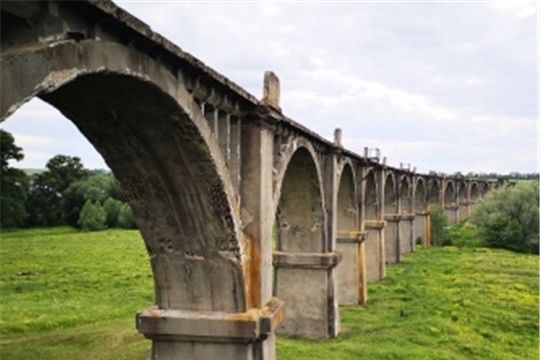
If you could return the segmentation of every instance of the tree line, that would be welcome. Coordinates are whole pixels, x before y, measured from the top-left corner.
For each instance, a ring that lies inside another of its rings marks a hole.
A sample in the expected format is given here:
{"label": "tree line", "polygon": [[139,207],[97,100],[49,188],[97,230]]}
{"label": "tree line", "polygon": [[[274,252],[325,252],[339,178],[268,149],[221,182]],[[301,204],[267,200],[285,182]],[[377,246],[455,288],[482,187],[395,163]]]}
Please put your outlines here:
{"label": "tree line", "polygon": [[10,166],[10,162],[24,159],[23,149],[15,144],[13,136],[7,131],[0,129],[1,162],[0,185],[0,227],[4,229],[15,228],[48,227],[66,225],[87,230],[99,230],[107,228],[136,228],[132,212],[125,200],[118,181],[112,173],[102,170],[93,170],[85,169],[80,158],[63,155],[56,155],[48,161],[43,172],[28,174],[22,170]]}

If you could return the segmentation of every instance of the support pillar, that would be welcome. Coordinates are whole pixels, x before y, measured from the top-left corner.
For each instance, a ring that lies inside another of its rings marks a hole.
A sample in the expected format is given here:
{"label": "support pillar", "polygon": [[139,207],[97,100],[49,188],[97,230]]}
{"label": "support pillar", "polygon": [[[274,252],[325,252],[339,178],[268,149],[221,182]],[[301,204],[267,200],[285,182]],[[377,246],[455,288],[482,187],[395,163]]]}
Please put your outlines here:
{"label": "support pillar", "polygon": [[351,232],[347,234],[338,234],[337,243],[337,251],[342,254],[342,260],[340,264],[337,268],[338,291],[339,305],[351,305],[364,304],[367,300],[367,295],[365,262],[365,232],[361,231],[359,232]]}
{"label": "support pillar", "polygon": [[455,204],[451,204],[453,205],[446,205],[444,206],[445,212],[446,215],[450,224],[454,224],[457,223],[458,219],[459,206]]}
{"label": "support pillar", "polygon": [[411,214],[403,214],[400,218],[399,226],[400,236],[399,234],[401,253],[410,253],[414,251],[414,244],[413,227],[415,215]]}
{"label": "support pillar", "polygon": [[364,228],[366,240],[365,241],[366,265],[366,275],[367,281],[377,281],[385,278],[385,272],[386,268],[385,255],[384,232],[385,222],[376,220],[368,220],[364,222]]}
{"label": "support pillar", "polygon": [[336,252],[328,253],[290,253],[275,251],[273,257],[273,262],[275,269],[275,295],[286,302],[286,318],[277,330],[278,334],[289,336],[296,336],[315,339],[322,339],[336,336],[335,321],[338,309],[333,306],[334,299],[328,297],[329,287],[335,268],[341,260],[341,254]]}
{"label": "support pillar", "polygon": [[384,229],[385,243],[385,254],[387,263],[399,263],[401,260],[401,249],[399,231],[399,226],[401,215],[397,214],[385,214],[384,218],[386,222],[386,225]]}
{"label": "support pillar", "polygon": [[421,245],[423,246],[427,246],[428,242],[428,235],[429,237],[427,226],[428,216],[428,212],[424,211],[417,211],[415,217],[414,221],[415,223],[415,229],[414,240],[415,244],[419,236],[422,240]]}
{"label": "support pillar", "polygon": [[459,221],[468,218],[470,215],[470,204],[468,201],[464,200],[463,200],[459,202],[458,218],[457,220]]}
{"label": "support pillar", "polygon": [[139,313],[136,318],[138,331],[153,341],[152,346],[152,359],[167,360],[194,359],[214,359],[241,360],[275,359],[275,353],[269,355],[264,343],[273,338],[274,329],[281,321],[283,317],[283,301],[273,298],[262,309],[252,309],[243,313],[204,312],[200,311],[176,310],[161,310],[156,307],[151,307]]}

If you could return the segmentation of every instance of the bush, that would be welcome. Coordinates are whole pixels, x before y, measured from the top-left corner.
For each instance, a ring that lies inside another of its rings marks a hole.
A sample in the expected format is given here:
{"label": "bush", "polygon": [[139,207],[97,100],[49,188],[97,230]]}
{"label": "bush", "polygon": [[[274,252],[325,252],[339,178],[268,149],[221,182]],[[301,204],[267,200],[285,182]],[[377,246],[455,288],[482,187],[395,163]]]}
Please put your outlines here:
{"label": "bush", "polygon": [[78,223],[81,228],[86,231],[95,231],[102,230],[106,228],[106,222],[107,218],[106,213],[104,209],[99,202],[95,202],[88,200],[83,207],[83,209],[81,210]]}
{"label": "bush", "polygon": [[487,247],[502,248],[527,253],[538,253],[539,225],[539,181],[524,181],[510,187],[503,187],[489,193],[476,204],[472,212],[472,221],[477,226],[479,235]]}
{"label": "bush", "polygon": [[443,209],[438,205],[432,205],[430,208],[431,229],[431,233],[432,245],[440,246],[449,245],[450,243],[448,231],[449,229],[448,223],[449,225],[448,219]]}
{"label": "bush", "polygon": [[476,227],[469,222],[465,220],[463,220],[453,226],[449,232],[449,238],[453,246],[460,247],[477,247],[482,246],[482,242],[478,236]]}

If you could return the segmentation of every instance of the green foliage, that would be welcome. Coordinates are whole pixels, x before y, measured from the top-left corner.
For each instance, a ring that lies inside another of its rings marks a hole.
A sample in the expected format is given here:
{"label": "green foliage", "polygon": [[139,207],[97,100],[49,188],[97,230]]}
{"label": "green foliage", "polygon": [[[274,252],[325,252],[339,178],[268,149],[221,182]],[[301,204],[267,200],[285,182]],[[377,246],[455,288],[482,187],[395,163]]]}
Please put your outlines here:
{"label": "green foliage", "polygon": [[119,217],[121,209],[123,205],[121,201],[111,198],[107,198],[107,200],[103,203],[103,207],[106,213],[106,223],[107,227],[112,228],[119,227]]}
{"label": "green foliage", "polygon": [[[105,202],[109,199],[118,201],[118,190],[119,186],[117,181],[111,173],[95,173],[95,174],[74,182],[69,185],[62,195],[61,205],[62,211],[66,224],[74,227],[78,226],[78,221],[79,215],[85,203],[89,200],[105,205]],[[112,211],[117,213],[108,217],[107,223],[109,227],[116,227],[116,222],[118,209],[109,207],[109,210],[106,209],[107,212]]]}
{"label": "green foliage", "polygon": [[9,166],[9,161],[21,161],[24,157],[21,148],[16,145],[13,136],[7,131],[0,129],[0,228],[4,229],[20,227],[24,225],[27,216],[25,206],[29,187],[28,178],[24,172]]}
{"label": "green foliage", "polygon": [[127,203],[123,203],[121,207],[118,214],[118,222],[117,220],[118,227],[126,229],[134,229],[137,227],[136,224],[131,208]]}
{"label": "green foliage", "polygon": [[459,247],[468,247],[473,248],[482,246],[482,242],[479,237],[477,233],[476,227],[466,220],[463,220],[458,223],[452,226],[448,233],[448,237],[451,245]]}
{"label": "green foliage", "polygon": [[539,181],[527,181],[525,182],[518,182],[515,186],[503,187],[489,193],[474,206],[472,213],[472,221],[477,226],[479,235],[488,247],[503,248],[515,251],[529,253],[538,253],[539,225]]}
{"label": "green foliage", "polygon": [[87,200],[83,208],[80,213],[79,222],[80,227],[84,230],[89,231],[95,231],[102,230],[106,228],[107,215],[102,205],[98,202],[94,202],[91,200]]}
{"label": "green foliage", "polygon": [[449,239],[447,231],[449,222],[447,217],[444,211],[440,206],[436,205],[432,205],[430,208],[431,228],[431,234],[432,244],[438,246],[443,246],[449,244]]}
{"label": "green foliage", "polygon": [[[28,200],[27,209],[29,216],[29,220],[28,225],[33,227],[40,226],[54,226],[64,224],[64,215],[62,211],[62,194],[72,183],[85,177],[88,175],[79,158],[62,155],[56,155],[48,161],[46,165],[47,171],[35,175],[33,179]],[[70,218],[74,216],[71,213]]]}

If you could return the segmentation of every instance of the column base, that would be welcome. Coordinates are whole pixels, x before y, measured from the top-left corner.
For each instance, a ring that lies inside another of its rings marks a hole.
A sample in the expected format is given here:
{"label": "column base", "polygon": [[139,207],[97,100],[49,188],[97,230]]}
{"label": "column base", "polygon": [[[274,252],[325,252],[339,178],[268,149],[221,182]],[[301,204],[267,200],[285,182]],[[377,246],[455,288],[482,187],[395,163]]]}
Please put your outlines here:
{"label": "column base", "polygon": [[[152,359],[178,360],[187,358],[194,359],[257,360],[273,360],[275,357],[273,332],[284,318],[283,306],[285,302],[273,297],[262,309],[251,309],[244,313],[209,312],[168,309],[160,309],[155,306],[146,309],[137,314],[136,323],[138,331],[153,341],[152,350]],[[269,344],[263,344],[269,340]]]}

